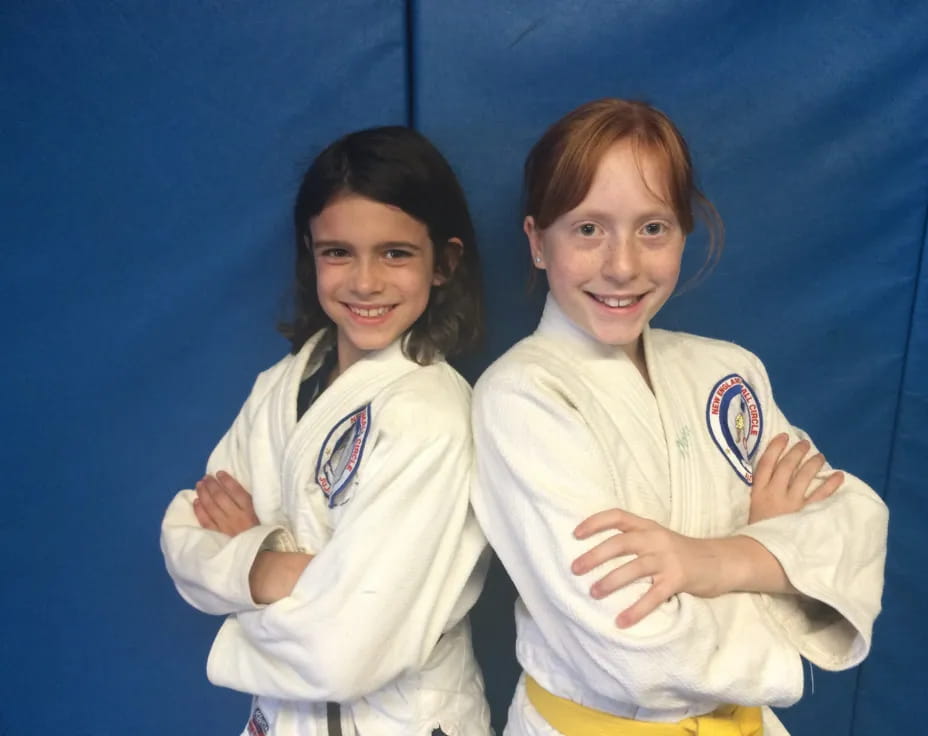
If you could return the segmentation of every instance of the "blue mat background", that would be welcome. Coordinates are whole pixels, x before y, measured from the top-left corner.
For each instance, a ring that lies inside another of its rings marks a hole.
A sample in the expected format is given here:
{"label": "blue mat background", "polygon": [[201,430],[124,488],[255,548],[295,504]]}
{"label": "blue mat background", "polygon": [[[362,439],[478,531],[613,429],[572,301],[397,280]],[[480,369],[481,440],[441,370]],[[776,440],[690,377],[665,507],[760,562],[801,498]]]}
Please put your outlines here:
{"label": "blue mat background", "polygon": [[[922,535],[928,524],[928,488],[920,465],[928,452],[928,265],[925,258],[928,194],[928,4],[913,2],[742,3],[603,0],[342,1],[247,3],[12,0],[0,8],[0,192],[3,214],[0,302],[4,333],[2,462],[5,511],[0,517],[0,555],[6,564],[0,643],[0,734],[239,733],[245,720],[247,697],[212,687],[205,680],[205,656],[218,622],[184,606],[165,575],[157,541],[159,519],[173,491],[198,477],[209,450],[236,413],[256,373],[288,349],[273,327],[290,305],[289,211],[301,170],[323,144],[347,130],[386,122],[412,124],[436,141],[459,173],[477,222],[486,278],[490,333],[485,351],[462,365],[471,378],[536,323],[540,299],[525,290],[529,261],[518,215],[520,169],[526,150],[549,123],[584,100],[607,95],[645,98],[670,113],[689,139],[702,184],[727,223],[727,246],[720,265],[705,282],[673,299],[658,318],[659,325],[735,340],[765,359],[782,406],[794,423],[810,431],[833,463],[853,470],[883,494],[892,512],[886,593],[871,656],[858,670],[837,674],[814,671],[814,692],[781,715],[795,735],[919,733],[924,716],[927,580]],[[497,566],[473,618],[497,728],[501,727],[517,669],[512,655],[511,586]],[[698,267],[705,236],[697,232],[688,247],[687,269]]]}

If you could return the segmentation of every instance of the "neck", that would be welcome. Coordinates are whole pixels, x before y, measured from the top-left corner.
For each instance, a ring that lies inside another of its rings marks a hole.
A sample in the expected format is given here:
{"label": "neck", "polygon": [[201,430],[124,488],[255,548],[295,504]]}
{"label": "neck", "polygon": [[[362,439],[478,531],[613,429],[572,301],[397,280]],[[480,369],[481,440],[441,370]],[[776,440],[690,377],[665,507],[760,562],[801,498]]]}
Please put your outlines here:
{"label": "neck", "polygon": [[643,340],[640,336],[633,345],[623,346],[625,352],[639,372],[644,381],[653,394],[653,387],[649,375],[643,343]]}

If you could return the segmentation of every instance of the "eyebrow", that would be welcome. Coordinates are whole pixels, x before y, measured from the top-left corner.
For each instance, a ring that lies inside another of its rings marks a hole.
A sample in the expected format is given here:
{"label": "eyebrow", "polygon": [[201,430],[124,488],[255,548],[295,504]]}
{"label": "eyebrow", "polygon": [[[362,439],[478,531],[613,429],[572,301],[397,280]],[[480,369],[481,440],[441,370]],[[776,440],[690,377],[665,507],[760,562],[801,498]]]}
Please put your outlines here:
{"label": "eyebrow", "polygon": [[[582,210],[578,210],[572,220],[578,221],[586,219],[607,220],[612,220],[616,217],[613,212],[597,209]],[[638,219],[645,220],[660,218],[677,217],[672,208],[668,207],[665,209],[656,209],[650,210],[642,214]]]}
{"label": "eyebrow", "polygon": [[[374,247],[383,249],[398,248],[402,248],[412,250],[418,252],[422,251],[423,247],[415,243],[404,241],[385,241],[376,243]],[[332,248],[344,248],[349,249],[355,247],[352,243],[346,241],[330,240],[318,241],[313,242],[313,249]]]}

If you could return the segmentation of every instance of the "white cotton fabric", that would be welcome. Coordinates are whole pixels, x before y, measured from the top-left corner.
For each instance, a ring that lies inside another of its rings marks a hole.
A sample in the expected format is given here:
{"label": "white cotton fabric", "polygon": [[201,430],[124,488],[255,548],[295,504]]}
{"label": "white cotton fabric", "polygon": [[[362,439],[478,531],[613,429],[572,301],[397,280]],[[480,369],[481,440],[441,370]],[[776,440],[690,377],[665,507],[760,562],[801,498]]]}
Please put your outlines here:
{"label": "white cotton fabric", "polygon": [[[206,472],[229,471],[251,494],[261,525],[234,537],[201,529],[192,510],[193,490],[182,490],[171,503],[163,521],[161,542],[168,570],[184,600],[204,612],[227,616],[210,650],[207,675],[213,683],[252,694],[273,736],[327,735],[326,700],[341,703],[343,736],[430,736],[437,727],[450,736],[484,736],[491,732],[482,679],[474,659],[466,615],[480,593],[486,571],[486,543],[468,503],[473,457],[469,418],[470,388],[444,361],[423,367],[404,357],[398,342],[357,362],[325,389],[297,423],[296,406],[300,381],[319,367],[318,334],[299,351],[261,374],[236,420],[210,456]],[[356,474],[332,509],[315,479],[317,458],[331,428],[369,402],[370,426]],[[247,575],[257,552],[265,544],[316,554],[290,596],[266,607],[251,599]]]}
{"label": "white cotton fabric", "polygon": [[[798,512],[747,526],[750,490],[713,441],[707,425],[707,402],[714,386],[725,376],[739,373],[753,388],[763,415],[763,431],[754,462],[774,435],[787,431],[793,443],[806,435],[790,425],[775,403],[766,371],[756,356],[733,344],[675,332],[645,329],[644,344],[653,393],[622,349],[601,345],[576,327],[549,296],[539,328],[490,367],[475,388],[473,409],[478,471],[472,498],[479,521],[521,594],[516,604],[517,655],[522,667],[550,692],[590,707],[639,720],[672,721],[709,712],[721,704],[788,706],[802,696],[802,656],[830,671],[856,666],[869,652],[873,622],[880,609],[887,526],[887,508],[870,488],[851,474],[832,497]],[[641,580],[600,601],[589,597],[589,585],[618,564],[616,560],[580,577],[570,573],[570,562],[614,531],[580,542],[572,536],[576,524],[596,512],[617,506],[692,537],[716,537],[742,533],[756,539],[775,555],[802,596],[731,593],[711,600],[678,594],[632,628],[620,630],[614,617],[645,593],[650,583]],[[517,736],[555,733],[530,706],[519,682],[505,734]],[[786,734],[772,712],[765,707],[765,734]]]}

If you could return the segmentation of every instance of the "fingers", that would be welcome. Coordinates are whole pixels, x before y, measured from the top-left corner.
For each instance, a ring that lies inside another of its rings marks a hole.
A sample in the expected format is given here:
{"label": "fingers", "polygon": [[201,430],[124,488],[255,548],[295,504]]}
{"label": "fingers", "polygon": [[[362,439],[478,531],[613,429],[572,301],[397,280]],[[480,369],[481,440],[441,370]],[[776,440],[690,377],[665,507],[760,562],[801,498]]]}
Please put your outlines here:
{"label": "fingers", "polygon": [[599,532],[611,529],[622,531],[629,531],[644,524],[647,520],[620,509],[608,509],[593,514],[578,525],[574,531],[574,536],[578,539],[585,539]]}
{"label": "fingers", "polygon": [[637,623],[661,605],[664,601],[666,596],[662,590],[657,586],[652,586],[637,602],[620,613],[616,619],[616,625],[620,628],[627,628]]}
{"label": "fingers", "polygon": [[780,433],[771,440],[758,462],[754,472],[754,483],[760,487],[766,486],[783,452],[787,448],[788,436],[786,433]]}
{"label": "fingers", "polygon": [[778,461],[772,475],[771,483],[779,484],[781,488],[787,489],[791,480],[796,472],[799,465],[811,446],[809,442],[805,440],[801,440],[786,452]]}
{"label": "fingers", "polygon": [[845,478],[844,473],[840,471],[836,471],[829,476],[816,490],[805,499],[805,505],[824,500],[832,495],[842,484]]}
{"label": "fingers", "polygon": [[195,486],[197,497],[194,505],[198,520],[204,528],[216,530],[230,536],[234,536],[260,524],[253,505],[251,495],[232,475],[220,470],[215,476],[207,474]]}
{"label": "fingers", "polygon": [[628,533],[615,535],[598,544],[573,561],[570,569],[577,575],[584,574],[605,562],[632,553],[628,548],[631,541]]}
{"label": "fingers", "polygon": [[805,497],[810,485],[825,462],[824,454],[817,453],[806,460],[796,471],[790,484],[788,491],[799,498]]}
{"label": "fingers", "polygon": [[214,490],[212,486],[215,482],[211,476],[205,476],[195,484],[198,505],[214,522],[218,522],[223,513],[221,508],[214,497]]}
{"label": "fingers", "polygon": [[206,509],[217,522],[221,522],[223,518],[238,511],[238,507],[224,486],[214,476],[206,475],[196,484],[196,493]]}
{"label": "fingers", "polygon": [[590,589],[590,596],[595,599],[601,599],[634,582],[653,575],[652,563],[646,558],[640,557],[618,567],[593,584]]}
{"label": "fingers", "polygon": [[201,527],[213,531],[219,531],[218,526],[216,523],[205,510],[199,499],[194,499],[193,504],[193,511]]}
{"label": "fingers", "polygon": [[215,477],[218,482],[228,495],[231,500],[241,509],[249,509],[253,506],[251,496],[245,488],[231,475],[224,471],[219,471]]}

